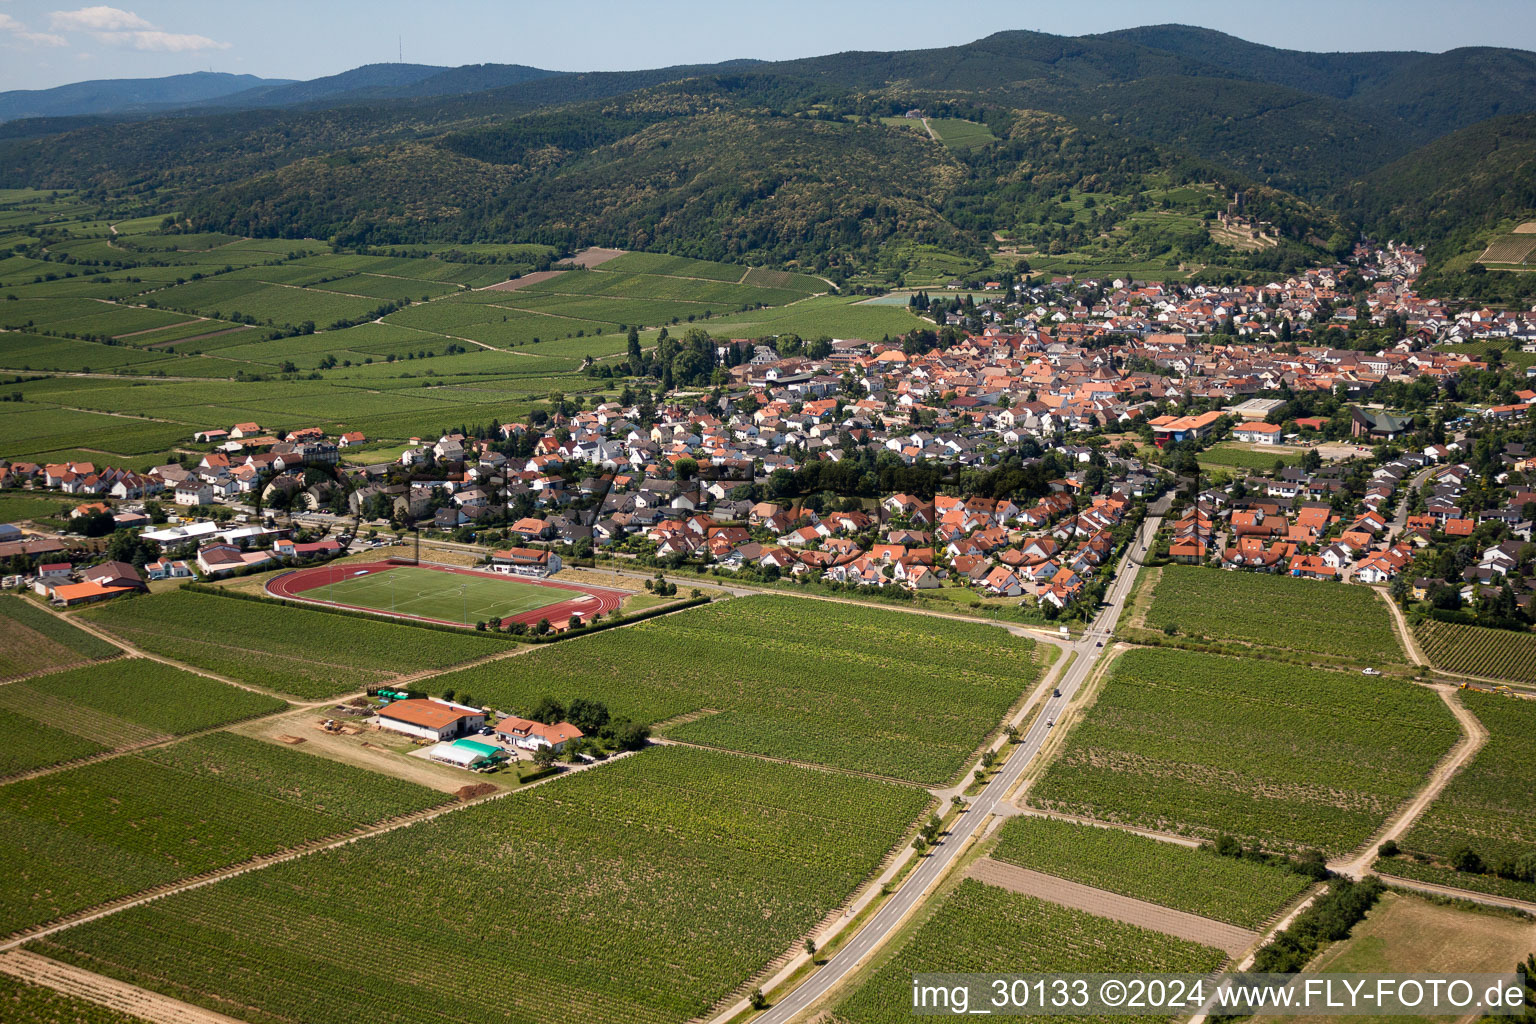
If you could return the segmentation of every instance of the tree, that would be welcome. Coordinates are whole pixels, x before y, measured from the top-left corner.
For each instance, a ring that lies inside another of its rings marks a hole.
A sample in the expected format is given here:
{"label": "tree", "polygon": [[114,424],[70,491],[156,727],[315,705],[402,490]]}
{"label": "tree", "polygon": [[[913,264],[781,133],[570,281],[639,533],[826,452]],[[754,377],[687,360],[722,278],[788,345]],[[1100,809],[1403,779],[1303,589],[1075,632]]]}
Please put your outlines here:
{"label": "tree", "polygon": [[694,458],[685,457],[677,460],[674,464],[674,471],[676,478],[680,481],[692,480],[698,474],[699,468],[698,462]]}
{"label": "tree", "polygon": [[613,739],[619,750],[629,751],[642,749],[648,745],[650,733],[648,727],[639,723],[625,722],[613,731]]}
{"label": "tree", "polygon": [[1458,872],[1479,874],[1484,868],[1483,862],[1480,856],[1468,846],[1462,845],[1453,850],[1448,858],[1453,868]]}
{"label": "tree", "polygon": [[565,719],[579,728],[586,735],[596,735],[609,721],[609,711],[603,703],[585,698],[574,698],[565,713]]}
{"label": "tree", "polygon": [[815,941],[809,937],[804,938],[803,947],[807,955],[814,959],[817,949]]}
{"label": "tree", "polygon": [[566,719],[566,708],[551,696],[544,696],[534,708],[529,716],[533,720],[548,725],[556,724]]}
{"label": "tree", "polygon": [[928,846],[928,842],[921,834],[913,838],[911,846],[921,856]]}
{"label": "tree", "polygon": [[753,990],[749,997],[749,1002],[752,1009],[757,1010],[762,1010],[767,1008],[768,1002],[766,997],[761,988],[758,988]]}
{"label": "tree", "polygon": [[548,768],[556,763],[559,755],[551,745],[540,745],[533,753],[532,760],[539,768]]}

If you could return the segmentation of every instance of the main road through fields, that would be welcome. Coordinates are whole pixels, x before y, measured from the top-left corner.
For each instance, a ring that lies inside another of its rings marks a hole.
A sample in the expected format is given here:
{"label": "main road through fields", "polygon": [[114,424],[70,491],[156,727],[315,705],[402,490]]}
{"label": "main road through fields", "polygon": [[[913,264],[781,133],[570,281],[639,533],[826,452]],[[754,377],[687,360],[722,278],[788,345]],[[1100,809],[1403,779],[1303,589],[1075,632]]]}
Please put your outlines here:
{"label": "main road through fields", "polygon": [[1056,684],[1061,696],[1049,698],[1022,741],[1015,745],[1003,767],[953,824],[948,835],[926,855],[897,892],[844,948],[788,995],[781,998],[752,1024],[786,1024],[852,974],[866,957],[885,942],[948,869],[967,842],[1038,755],[1051,729],[1048,723],[1054,721],[1095,669],[1135,581],[1138,568],[1169,504],[1170,496],[1164,496],[1150,508],[1151,514],[1130,547],[1119,574],[1106,595],[1106,604],[1070,650],[1077,654]]}

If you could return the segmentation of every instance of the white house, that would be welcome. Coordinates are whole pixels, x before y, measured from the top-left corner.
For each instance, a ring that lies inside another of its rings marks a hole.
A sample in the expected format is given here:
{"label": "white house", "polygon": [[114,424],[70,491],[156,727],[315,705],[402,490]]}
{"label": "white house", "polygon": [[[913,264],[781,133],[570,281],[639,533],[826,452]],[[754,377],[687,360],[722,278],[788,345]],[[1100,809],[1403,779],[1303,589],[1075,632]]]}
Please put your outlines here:
{"label": "white house", "polygon": [[1282,437],[1282,428],[1278,425],[1255,421],[1240,423],[1233,430],[1233,435],[1235,439],[1242,442],[1269,445],[1277,445],[1281,443]]}
{"label": "white house", "polygon": [[563,751],[567,743],[584,735],[580,729],[567,721],[549,725],[513,716],[503,719],[497,725],[495,731],[498,736],[520,748],[532,750],[547,746],[558,752]]}
{"label": "white house", "polygon": [[212,504],[214,499],[212,486],[195,478],[190,477],[176,486],[174,500],[176,504],[186,506],[199,506]]}

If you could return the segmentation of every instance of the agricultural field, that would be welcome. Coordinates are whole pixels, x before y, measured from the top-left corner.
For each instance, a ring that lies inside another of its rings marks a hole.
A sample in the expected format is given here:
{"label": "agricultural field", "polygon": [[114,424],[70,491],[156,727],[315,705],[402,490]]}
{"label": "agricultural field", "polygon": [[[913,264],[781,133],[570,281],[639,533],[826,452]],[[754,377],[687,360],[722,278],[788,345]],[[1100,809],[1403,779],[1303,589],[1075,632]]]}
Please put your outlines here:
{"label": "agricultural field", "polygon": [[22,1024],[145,1024],[143,1019],[78,998],[61,993],[51,988],[23,981],[6,974],[0,974],[0,1017]]}
{"label": "agricultural field", "polygon": [[701,1016],[835,909],[876,867],[930,800],[921,790],[690,748],[664,747],[400,830],[161,900],[53,936],[36,946],[39,952],[257,1022],[300,1019],[310,1024],[417,1020],[423,1004],[442,1022],[547,1022],[554,1005],[566,1019],[676,1024]]}
{"label": "agricultural field", "polygon": [[8,933],[139,891],[348,830],[366,823],[435,806],[451,798],[418,785],[236,735],[220,732],[140,755],[127,755],[0,787],[0,861],[8,866],[8,884],[0,893],[0,933]]}
{"label": "agricultural field", "polygon": [[1299,465],[1301,460],[1300,453],[1292,449],[1277,447],[1268,450],[1252,449],[1236,444],[1219,444],[1199,453],[1198,460],[1202,466],[1267,471],[1272,469],[1277,461],[1289,467]]}
{"label": "agricultural field", "polygon": [[1069,734],[1064,748],[1029,795],[1030,803],[1049,810],[1209,839],[1225,834],[1278,851],[1313,849],[1339,855],[1364,843],[1389,814],[1423,785],[1433,767],[1460,736],[1454,718],[1433,691],[1402,682],[1247,659],[1163,649],[1137,649],[1118,657],[1095,704]]}
{"label": "agricultural field", "polygon": [[56,495],[39,494],[17,490],[0,491],[0,522],[13,523],[24,520],[45,521],[57,514],[67,504]]}
{"label": "agricultural field", "polygon": [[1278,868],[1153,839],[1123,831],[1034,816],[1019,816],[1006,821],[991,857],[996,859],[1134,898],[1255,930],[1300,895],[1311,883],[1307,877]]}
{"label": "agricultural field", "polygon": [[496,637],[450,633],[413,626],[345,616],[323,611],[180,590],[104,604],[83,614],[93,624],[145,650],[238,680],[313,700],[361,689],[417,670],[442,668],[508,649],[512,641]]}
{"label": "agricultural field", "polygon": [[1524,233],[1510,233],[1495,237],[1475,262],[1486,264],[1522,264],[1528,262],[1531,256],[1536,250],[1536,234]]}
{"label": "agricultural field", "polygon": [[[1402,850],[1432,858],[1436,865],[1424,865],[1426,870],[1440,873],[1441,877],[1409,876],[1472,889],[1475,881],[1500,882],[1519,887],[1529,898],[1536,895],[1536,748],[1531,742],[1536,733],[1536,702],[1469,690],[1458,695],[1489,732],[1488,740],[1399,841]],[[1457,872],[1447,866],[1459,847],[1470,848],[1486,866],[1517,877],[1504,879]],[[1405,861],[1385,861],[1384,866]]]}
{"label": "agricultural field", "polygon": [[121,652],[115,646],[77,628],[21,597],[2,595],[0,602],[0,680],[34,672],[56,669],[89,661],[114,657]]}
{"label": "agricultural field", "polygon": [[[1409,974],[1507,973],[1536,946],[1536,923],[1468,906],[1437,905],[1409,893],[1389,891],[1382,894],[1363,920],[1355,925],[1347,938],[1328,947],[1309,965],[1306,973]],[[1336,1018],[1294,1017],[1260,1014],[1251,1018],[1254,1024],[1295,1024],[1334,1021],[1356,1024],[1397,1024],[1403,1017],[1341,1016]],[[1427,1017],[1421,1019],[1449,1024],[1457,1018],[1451,1016]]]}
{"label": "agricultural field", "polygon": [[945,145],[955,149],[966,150],[981,148],[998,141],[996,137],[987,125],[959,118],[928,118],[927,123]]}
{"label": "agricultural field", "polygon": [[[0,708],[6,733],[12,738],[0,760],[5,771],[14,772],[51,765],[102,750],[133,746],[282,710],[287,702],[235,687],[142,658],[123,658],[101,665],[58,672],[0,685]],[[33,733],[26,728],[29,722],[37,729]]]}
{"label": "agricultural field", "polygon": [[870,772],[928,785],[951,779],[1038,676],[1034,643],[986,625],[958,623],[897,612],[772,596],[736,599],[564,643],[439,678],[439,684],[470,692],[506,712],[528,711],[545,695],[567,702],[579,696],[604,701],[615,715],[651,724],[703,711],[709,712],[662,731],[678,740]]}
{"label": "agricultural field", "polygon": [[1414,626],[1414,635],[1423,653],[1436,668],[1447,672],[1536,684],[1536,633],[1523,633],[1427,619]]}
{"label": "agricultural field", "polygon": [[1393,628],[1390,613],[1371,588],[1272,575],[1225,571],[1176,564],[1163,567],[1145,622],[1150,629],[1163,630],[1172,625],[1179,637],[1192,637],[1322,655],[1355,664],[1402,664],[1406,658]]}
{"label": "agricultural field", "polygon": [[[898,1024],[912,1020],[912,976],[917,973],[1046,972],[1207,972],[1219,968],[1228,958],[1219,950],[1057,905],[967,878],[952,890],[935,898],[939,906],[890,954],[867,967],[858,987],[832,1009],[830,1024]],[[1150,1020],[1142,1018],[1076,1016],[1076,1021]]]}

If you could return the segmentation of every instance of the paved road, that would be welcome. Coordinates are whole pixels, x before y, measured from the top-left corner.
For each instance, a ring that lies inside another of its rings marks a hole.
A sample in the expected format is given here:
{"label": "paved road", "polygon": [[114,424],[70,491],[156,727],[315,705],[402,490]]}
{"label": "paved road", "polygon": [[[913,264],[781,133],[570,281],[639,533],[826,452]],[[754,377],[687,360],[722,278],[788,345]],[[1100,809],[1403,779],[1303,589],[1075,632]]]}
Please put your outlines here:
{"label": "paved road", "polygon": [[904,884],[847,945],[792,992],[755,1020],[753,1024],[786,1024],[844,979],[894,932],[935,883],[946,873],[967,841],[998,807],[1002,798],[1035,759],[1050,732],[1049,723],[1059,715],[1096,666],[1130,592],[1150,539],[1155,535],[1169,501],[1165,495],[1154,506],[1106,598],[1106,604],[1071,650],[1077,655],[1056,683],[1061,696],[1048,698],[1043,709],[1001,769],[950,828],[950,832],[908,876]]}

